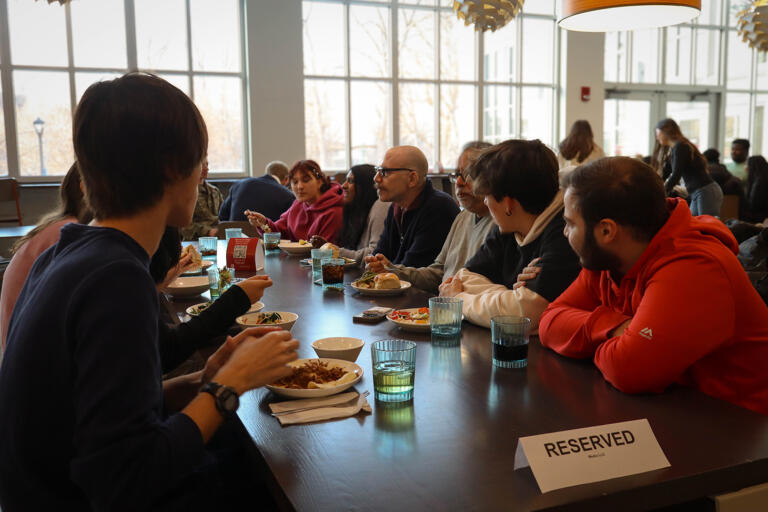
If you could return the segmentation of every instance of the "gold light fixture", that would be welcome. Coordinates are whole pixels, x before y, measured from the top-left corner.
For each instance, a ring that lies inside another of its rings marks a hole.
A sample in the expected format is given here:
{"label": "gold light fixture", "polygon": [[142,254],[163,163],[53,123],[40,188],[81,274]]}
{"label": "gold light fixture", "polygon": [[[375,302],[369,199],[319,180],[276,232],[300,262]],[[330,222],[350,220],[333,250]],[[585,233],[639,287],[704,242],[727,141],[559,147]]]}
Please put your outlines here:
{"label": "gold light fixture", "polygon": [[561,27],[568,30],[592,32],[607,32],[653,28],[674,25],[690,21],[698,16],[701,10],[701,0],[563,0],[562,7],[562,17],[558,22]]}
{"label": "gold light fixture", "polygon": [[737,27],[739,36],[752,48],[762,51],[768,51],[768,0],[756,0],[749,8],[738,13]]}
{"label": "gold light fixture", "polygon": [[456,13],[458,18],[464,21],[465,26],[474,24],[475,30],[484,32],[488,30],[495,31],[509,23],[519,12],[522,7],[524,0],[454,0],[453,5],[453,9]]}

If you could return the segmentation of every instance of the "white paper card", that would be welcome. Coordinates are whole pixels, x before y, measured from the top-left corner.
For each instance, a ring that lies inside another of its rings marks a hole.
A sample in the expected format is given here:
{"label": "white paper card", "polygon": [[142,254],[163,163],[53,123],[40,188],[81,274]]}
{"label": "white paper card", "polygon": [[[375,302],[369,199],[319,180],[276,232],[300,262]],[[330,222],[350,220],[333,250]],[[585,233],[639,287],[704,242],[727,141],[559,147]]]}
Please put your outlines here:
{"label": "white paper card", "polygon": [[259,240],[259,245],[255,252],[255,265],[256,271],[260,271],[264,269],[265,257],[265,250],[263,244],[261,240]]}
{"label": "white paper card", "polygon": [[652,431],[647,419],[637,420],[519,438],[514,469],[530,466],[542,493],[566,487],[605,480],[660,469],[670,465]]}

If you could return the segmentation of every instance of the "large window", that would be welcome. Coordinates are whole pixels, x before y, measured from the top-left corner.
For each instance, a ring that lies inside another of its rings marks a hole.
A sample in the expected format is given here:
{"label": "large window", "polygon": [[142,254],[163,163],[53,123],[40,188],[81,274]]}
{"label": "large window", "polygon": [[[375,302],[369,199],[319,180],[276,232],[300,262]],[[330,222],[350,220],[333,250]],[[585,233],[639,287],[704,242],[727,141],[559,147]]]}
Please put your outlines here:
{"label": "large window", "polygon": [[512,137],[539,138],[549,144],[553,143],[557,112],[554,100],[557,83],[555,70],[557,39],[553,0],[527,0],[524,14],[496,33],[480,34],[457,19],[449,0],[305,0],[303,4],[303,26],[306,156],[318,160],[324,170],[342,170],[359,163],[379,163],[388,147],[401,144],[414,144],[425,152],[431,169],[454,168],[461,144],[479,138],[495,142]]}
{"label": "large window", "polygon": [[0,128],[0,174],[20,177],[27,181],[44,180],[64,174],[74,160],[71,138],[71,115],[80,97],[91,83],[119,76],[130,70],[150,71],[163,77],[192,97],[206,120],[209,134],[209,161],[212,172],[237,175],[247,172],[245,145],[245,74],[243,69],[242,0],[79,0],[65,6],[27,0],[0,0],[0,72],[3,97]]}
{"label": "large window", "polygon": [[[768,132],[765,128],[764,108],[768,103],[768,65],[765,54],[753,51],[737,34],[736,27],[739,12],[750,5],[746,0],[703,0],[701,15],[690,23],[661,29],[606,34],[605,63],[606,88],[619,90],[631,104],[632,92],[643,94],[651,90],[668,94],[684,92],[691,94],[689,104],[683,110],[681,102],[668,102],[657,114],[676,117],[687,136],[697,139],[700,149],[706,149],[712,142],[720,150],[725,160],[729,160],[730,143],[735,138],[746,138],[752,141],[752,153],[759,154],[768,147]],[[605,143],[607,148],[621,148],[616,130],[605,130]],[[709,96],[712,109],[717,112],[708,123],[707,113],[700,109],[702,96]],[[606,122],[618,112],[612,103],[606,110]],[[624,100],[612,100],[618,104]]]}

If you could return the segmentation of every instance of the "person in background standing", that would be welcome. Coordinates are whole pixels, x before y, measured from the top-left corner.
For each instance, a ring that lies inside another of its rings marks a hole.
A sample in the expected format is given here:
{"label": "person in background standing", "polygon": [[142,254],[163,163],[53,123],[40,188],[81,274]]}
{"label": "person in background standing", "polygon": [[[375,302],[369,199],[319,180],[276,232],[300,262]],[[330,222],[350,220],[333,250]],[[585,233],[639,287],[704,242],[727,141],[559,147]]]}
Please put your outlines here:
{"label": "person in background standing", "polygon": [[209,172],[208,159],[206,154],[203,161],[203,166],[200,183],[198,186],[198,197],[194,212],[193,223],[180,229],[183,239],[188,241],[197,239],[202,236],[217,236],[218,232],[217,225],[219,221],[219,211],[223,201],[223,197],[221,193],[217,188],[206,181]]}
{"label": "person in background standing", "polygon": [[726,163],[727,169],[735,176],[739,178],[743,181],[747,179],[746,166],[747,159],[749,155],[750,143],[747,139],[733,139],[731,146],[731,162]]}
{"label": "person in background standing", "polygon": [[584,164],[606,156],[603,149],[595,143],[591,126],[587,120],[577,120],[572,126],[569,135],[560,143],[559,147],[558,162],[561,169],[566,167]]}

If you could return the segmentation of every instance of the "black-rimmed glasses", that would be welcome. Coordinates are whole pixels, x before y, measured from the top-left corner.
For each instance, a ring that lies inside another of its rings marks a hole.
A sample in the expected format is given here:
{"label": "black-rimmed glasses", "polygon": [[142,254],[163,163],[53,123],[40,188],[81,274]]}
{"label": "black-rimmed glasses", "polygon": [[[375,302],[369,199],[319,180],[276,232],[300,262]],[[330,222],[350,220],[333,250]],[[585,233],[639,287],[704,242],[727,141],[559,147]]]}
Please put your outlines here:
{"label": "black-rimmed glasses", "polygon": [[390,173],[395,172],[403,171],[416,172],[412,169],[406,168],[386,168],[381,166],[377,166],[374,168],[377,174],[381,174],[382,178],[386,178]]}
{"label": "black-rimmed glasses", "polygon": [[450,174],[450,179],[453,183],[457,182],[459,178],[461,178],[463,182],[468,183],[471,181],[471,177],[468,172],[461,172],[457,170],[454,173]]}

